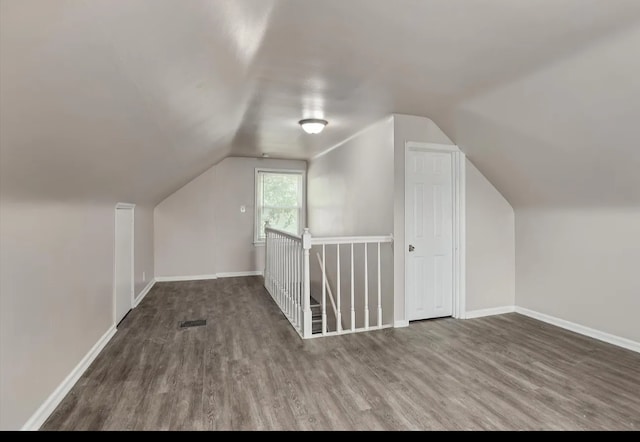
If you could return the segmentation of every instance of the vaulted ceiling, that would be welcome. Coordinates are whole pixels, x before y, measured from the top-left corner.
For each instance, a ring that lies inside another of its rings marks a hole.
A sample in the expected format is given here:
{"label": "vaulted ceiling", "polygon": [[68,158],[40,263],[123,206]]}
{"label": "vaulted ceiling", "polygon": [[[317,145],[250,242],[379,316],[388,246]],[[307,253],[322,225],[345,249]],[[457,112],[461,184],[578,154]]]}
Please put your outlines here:
{"label": "vaulted ceiling", "polygon": [[[640,182],[637,177],[640,104],[640,1],[631,0],[149,0],[0,0],[0,190],[4,198],[100,198],[155,203],[227,155],[309,158],[384,116],[395,112],[430,117],[461,146],[514,205],[597,204],[640,204]],[[303,134],[296,122],[303,117],[324,117],[331,123],[319,137]]]}

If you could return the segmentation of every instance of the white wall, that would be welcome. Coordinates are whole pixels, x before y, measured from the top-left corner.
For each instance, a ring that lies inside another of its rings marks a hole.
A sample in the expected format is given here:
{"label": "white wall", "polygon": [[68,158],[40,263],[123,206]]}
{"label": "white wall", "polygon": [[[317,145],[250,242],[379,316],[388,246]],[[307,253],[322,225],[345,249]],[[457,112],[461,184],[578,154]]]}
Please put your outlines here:
{"label": "white wall", "polygon": [[216,183],[216,176],[217,166],[210,169],[190,182],[156,206],[154,210],[154,232],[155,276],[187,276],[216,274],[216,214],[218,210],[216,202],[219,189]]}
{"label": "white wall", "polygon": [[[393,119],[388,117],[361,131],[330,151],[312,160],[309,165],[308,176],[308,224],[313,236],[390,235],[393,231],[393,158]],[[383,321],[390,324],[393,320],[393,267],[391,246],[383,245],[381,249],[382,275]],[[349,311],[350,307],[350,270],[349,248],[344,245],[341,249],[341,307],[344,327],[350,327]],[[356,246],[354,252],[356,265],[355,274],[355,292],[356,326],[363,326],[364,287],[363,246]],[[373,248],[369,250],[369,266],[370,306],[377,306],[377,268],[377,257]],[[336,276],[335,245],[327,248],[326,264],[331,284],[335,289]],[[311,272],[313,287],[318,287],[320,282],[320,270],[315,254],[320,249],[315,247],[312,251]],[[370,320],[372,324],[376,322],[375,308],[370,308]],[[327,306],[328,315],[334,314]]]}
{"label": "white wall", "polygon": [[515,229],[514,210],[505,199],[467,158],[466,165],[466,312],[515,305]]}
{"label": "white wall", "polygon": [[640,208],[601,208],[597,209],[517,209],[516,217],[516,304],[522,307],[635,341],[640,343],[640,321],[638,317],[640,310]]}
{"label": "white wall", "polygon": [[389,117],[371,126],[334,149],[310,162],[308,174],[308,223],[312,233],[317,236],[338,235],[381,235],[393,233],[393,119]]}
{"label": "white wall", "polygon": [[[98,202],[14,201],[3,195],[0,205],[0,365],[0,429],[20,429],[106,331],[113,325],[114,201],[109,203]],[[152,229],[150,210],[136,207],[136,265],[135,274],[137,293],[142,286],[141,275],[143,269],[149,276],[153,265],[152,245],[149,239]]]}
{"label": "white wall", "polygon": [[[306,161],[229,157],[196,178],[157,205],[154,211],[155,276],[160,277],[190,277],[232,272],[262,271],[264,267],[264,247],[253,245],[255,190],[255,168],[259,167],[281,169],[306,170]],[[242,204],[247,208],[245,214],[240,211]]]}

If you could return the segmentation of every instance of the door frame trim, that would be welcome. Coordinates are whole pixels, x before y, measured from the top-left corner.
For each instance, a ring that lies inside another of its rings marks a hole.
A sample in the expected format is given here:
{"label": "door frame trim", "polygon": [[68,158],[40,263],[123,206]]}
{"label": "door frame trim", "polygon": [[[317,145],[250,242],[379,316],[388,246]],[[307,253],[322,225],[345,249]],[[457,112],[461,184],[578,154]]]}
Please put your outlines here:
{"label": "door frame trim", "polygon": [[[444,152],[452,154],[452,175],[453,185],[452,189],[453,203],[453,303],[452,316],[457,319],[464,319],[466,306],[466,177],[466,155],[455,145],[447,145],[431,143],[407,141],[405,145],[405,170],[407,170],[408,152],[413,151],[436,152]],[[405,232],[402,253],[406,253],[408,245],[407,232],[407,215],[408,207],[405,200],[404,214]],[[408,265],[405,264],[404,272],[405,284],[405,318],[408,318],[408,307],[407,287]],[[406,171],[405,173],[404,194],[406,198],[407,176]]]}
{"label": "door frame trim", "polygon": [[114,235],[113,258],[113,279],[112,302],[112,316],[113,326],[117,327],[116,314],[116,263],[117,257],[116,253],[117,225],[117,210],[131,210],[131,258],[132,262],[131,281],[131,305],[133,309],[135,294],[135,210],[136,204],[118,202],[115,206],[114,213]]}

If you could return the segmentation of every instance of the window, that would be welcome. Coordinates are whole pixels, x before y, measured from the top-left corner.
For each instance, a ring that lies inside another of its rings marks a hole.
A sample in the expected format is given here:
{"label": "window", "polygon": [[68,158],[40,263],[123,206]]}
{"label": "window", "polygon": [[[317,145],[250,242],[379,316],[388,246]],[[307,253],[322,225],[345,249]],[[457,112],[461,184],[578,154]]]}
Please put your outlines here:
{"label": "window", "polygon": [[304,171],[272,170],[256,169],[256,212],[254,242],[259,243],[264,242],[265,238],[264,226],[268,222],[270,227],[296,234],[300,234],[304,223]]}

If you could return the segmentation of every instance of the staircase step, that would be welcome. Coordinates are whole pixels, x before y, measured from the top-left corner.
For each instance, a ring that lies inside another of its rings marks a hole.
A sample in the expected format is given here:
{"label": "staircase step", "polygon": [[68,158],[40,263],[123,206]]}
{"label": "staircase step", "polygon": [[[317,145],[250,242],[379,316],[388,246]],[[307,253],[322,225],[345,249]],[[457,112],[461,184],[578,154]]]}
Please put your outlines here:
{"label": "staircase step", "polygon": [[312,319],[312,333],[316,334],[322,332],[322,319]]}
{"label": "staircase step", "polygon": [[320,301],[315,298],[312,295],[310,298],[310,304],[313,308],[315,306],[319,306],[321,305]]}
{"label": "staircase step", "polygon": [[310,308],[312,312],[312,334],[322,334],[322,305],[312,296],[310,300]]}

